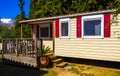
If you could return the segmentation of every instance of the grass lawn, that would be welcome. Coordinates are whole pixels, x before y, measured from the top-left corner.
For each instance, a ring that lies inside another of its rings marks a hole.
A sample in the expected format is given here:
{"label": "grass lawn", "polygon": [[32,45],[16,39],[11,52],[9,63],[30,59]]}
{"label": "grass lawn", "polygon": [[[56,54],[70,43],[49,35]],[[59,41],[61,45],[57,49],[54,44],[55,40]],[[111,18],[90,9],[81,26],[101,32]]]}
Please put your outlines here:
{"label": "grass lawn", "polygon": [[101,67],[89,65],[79,64],[75,64],[71,63],[68,65],[72,67],[72,69],[68,70],[82,76],[120,76],[120,69],[116,69]]}
{"label": "grass lawn", "polygon": [[[48,71],[42,71],[29,68],[23,67],[18,66],[14,65],[2,64],[4,63],[0,62],[0,76],[120,76],[120,69],[115,69],[103,67],[96,66],[92,65],[78,64],[73,63],[69,63],[68,66],[72,68],[67,70],[66,70],[63,68],[49,68]],[[0,58],[1,60],[2,56],[0,53]]]}
{"label": "grass lawn", "polygon": [[119,69],[115,69],[100,67],[93,66],[80,64],[75,64],[71,63],[68,65],[72,67],[72,69],[68,70],[66,70],[62,68],[51,68],[47,71],[41,71],[29,68],[22,67],[13,65],[11,65],[0,63],[0,76],[120,76],[120,71]]}

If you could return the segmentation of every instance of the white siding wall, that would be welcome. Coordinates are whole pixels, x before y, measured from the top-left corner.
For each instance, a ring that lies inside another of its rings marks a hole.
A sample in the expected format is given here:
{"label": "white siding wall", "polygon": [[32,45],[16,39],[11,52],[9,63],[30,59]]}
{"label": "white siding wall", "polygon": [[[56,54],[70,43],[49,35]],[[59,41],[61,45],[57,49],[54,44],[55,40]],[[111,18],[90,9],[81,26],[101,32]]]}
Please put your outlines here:
{"label": "white siding wall", "polygon": [[[55,55],[58,56],[73,57],[78,58],[93,59],[101,60],[116,61],[120,62],[120,38],[117,37],[120,37],[120,30],[120,26],[116,26],[115,24],[112,24],[111,29],[111,38],[97,39],[88,39],[76,38],[76,18],[71,18],[70,21],[70,38],[68,39],[64,39],[56,38],[55,41]],[[114,33],[116,30],[119,31],[119,33],[118,31],[119,35],[118,34],[114,34]],[[119,23],[120,21],[120,14],[119,16]]]}
{"label": "white siding wall", "polygon": [[50,50],[53,50],[53,40],[43,40],[43,45],[48,46],[52,49]]}
{"label": "white siding wall", "polygon": [[[115,23],[112,23],[111,30],[111,36],[112,38],[116,38],[120,39],[120,14],[115,18],[117,19],[111,21],[115,21]],[[112,16],[111,15],[111,17],[112,17]]]}

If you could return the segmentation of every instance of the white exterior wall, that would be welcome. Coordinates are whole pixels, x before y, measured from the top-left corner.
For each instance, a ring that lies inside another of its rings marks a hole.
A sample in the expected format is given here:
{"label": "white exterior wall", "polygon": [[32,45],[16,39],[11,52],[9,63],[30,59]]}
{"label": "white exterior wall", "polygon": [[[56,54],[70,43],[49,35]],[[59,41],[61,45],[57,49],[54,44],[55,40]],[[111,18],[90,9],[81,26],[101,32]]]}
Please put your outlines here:
{"label": "white exterior wall", "polygon": [[48,46],[52,49],[50,50],[53,50],[53,40],[43,40],[43,45]]}
{"label": "white exterior wall", "polygon": [[[111,36],[110,38],[96,39],[95,38],[91,39],[87,39],[77,38],[76,35],[76,18],[71,18],[70,21],[70,38],[66,39],[56,38],[55,41],[55,55],[57,56],[72,57],[79,58],[90,59],[103,60],[112,61],[116,61],[120,62],[120,37],[119,39],[120,35],[120,23],[117,23],[118,24],[117,26],[115,22],[115,24],[112,24],[111,29]],[[117,21],[119,21],[120,22],[120,14]],[[117,30],[117,34],[116,32]]]}

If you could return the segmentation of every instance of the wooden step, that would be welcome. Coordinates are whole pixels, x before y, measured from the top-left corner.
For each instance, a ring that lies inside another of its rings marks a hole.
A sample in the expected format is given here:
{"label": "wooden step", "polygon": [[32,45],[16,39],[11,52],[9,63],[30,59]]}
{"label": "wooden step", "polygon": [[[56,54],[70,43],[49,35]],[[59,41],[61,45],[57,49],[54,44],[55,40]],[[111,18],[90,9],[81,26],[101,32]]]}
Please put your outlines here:
{"label": "wooden step", "polygon": [[44,71],[48,71],[50,69],[46,68],[40,68],[40,70]]}
{"label": "wooden step", "polygon": [[56,59],[51,62],[56,63],[57,63],[57,64],[62,62],[62,59],[60,58],[58,58]]}
{"label": "wooden step", "polygon": [[49,56],[53,55],[53,53],[51,52],[45,55]]}
{"label": "wooden step", "polygon": [[57,59],[57,57],[53,55],[52,56],[51,54],[50,59],[53,60]]}
{"label": "wooden step", "polygon": [[67,65],[67,62],[63,62],[55,65],[58,67],[63,67]]}

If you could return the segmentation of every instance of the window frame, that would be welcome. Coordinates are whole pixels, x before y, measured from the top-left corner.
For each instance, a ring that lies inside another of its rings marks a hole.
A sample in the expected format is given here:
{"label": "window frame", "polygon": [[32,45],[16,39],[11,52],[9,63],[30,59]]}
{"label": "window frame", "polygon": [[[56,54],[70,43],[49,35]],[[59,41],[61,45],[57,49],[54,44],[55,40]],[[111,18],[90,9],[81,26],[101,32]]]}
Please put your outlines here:
{"label": "window frame", "polygon": [[[60,34],[60,38],[70,38],[70,18],[62,18],[64,19],[60,19],[60,32],[59,30]],[[61,25],[62,27],[61,23],[63,22],[68,22],[68,36],[62,36],[62,35],[61,32],[62,34]]]}
{"label": "window frame", "polygon": [[[82,19],[82,38],[104,38],[104,15],[102,14],[98,15],[94,15],[90,16],[83,16]],[[99,36],[84,36],[84,21],[90,21],[91,20],[101,20],[101,35]]]}
{"label": "window frame", "polygon": [[[40,24],[39,26],[39,38],[44,39],[50,39],[50,35],[51,34],[50,29],[50,24],[48,23],[44,23],[46,24]],[[49,36],[47,37],[41,37],[41,30],[40,29],[43,27],[48,27],[49,31],[48,29],[48,34]]]}

